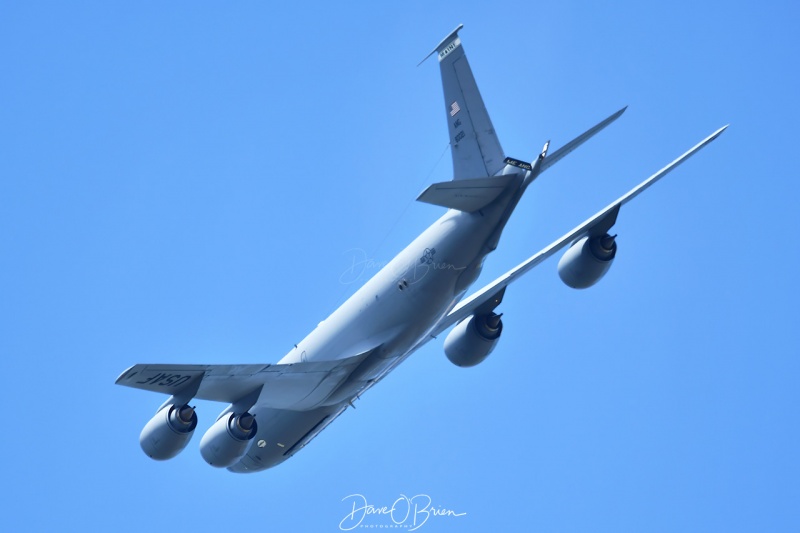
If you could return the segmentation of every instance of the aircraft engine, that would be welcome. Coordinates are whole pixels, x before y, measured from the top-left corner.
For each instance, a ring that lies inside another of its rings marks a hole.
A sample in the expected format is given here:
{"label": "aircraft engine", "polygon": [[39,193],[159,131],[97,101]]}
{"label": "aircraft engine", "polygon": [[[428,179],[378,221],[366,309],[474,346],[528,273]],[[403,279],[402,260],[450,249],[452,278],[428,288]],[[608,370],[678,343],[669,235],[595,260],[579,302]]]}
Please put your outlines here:
{"label": "aircraft engine", "polygon": [[578,289],[588,288],[598,282],[608,271],[616,254],[617,246],[615,240],[616,236],[606,235],[592,237],[585,236],[573,244],[561,258],[558,265],[558,272],[561,279],[568,286]]}
{"label": "aircraft engine", "polygon": [[460,367],[470,367],[481,363],[492,351],[495,347],[502,331],[502,325],[501,316],[492,312],[488,315],[472,316],[458,323],[448,335],[444,343],[444,350],[449,360],[454,364]]}
{"label": "aircraft engine", "polygon": [[201,454],[207,463],[215,467],[221,468],[231,466],[237,462],[244,456],[250,441],[257,434],[257,425],[254,416],[248,412],[238,414],[229,413],[218,419],[215,423],[204,435],[200,443]]}
{"label": "aircraft engine", "polygon": [[198,421],[194,408],[184,405],[179,407],[174,405],[168,405],[160,410],[145,426],[140,435],[140,444],[146,455],[156,460],[165,460],[173,458],[185,448],[192,436]]}

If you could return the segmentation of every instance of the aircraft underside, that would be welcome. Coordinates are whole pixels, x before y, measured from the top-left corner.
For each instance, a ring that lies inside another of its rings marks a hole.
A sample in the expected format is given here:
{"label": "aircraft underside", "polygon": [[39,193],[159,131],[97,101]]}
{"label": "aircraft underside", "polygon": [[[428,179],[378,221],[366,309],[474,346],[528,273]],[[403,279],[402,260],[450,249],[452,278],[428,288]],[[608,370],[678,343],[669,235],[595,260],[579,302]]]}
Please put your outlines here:
{"label": "aircraft underside", "polygon": [[203,364],[199,365],[137,364],[121,374],[115,383],[169,396],[141,432],[140,445],[148,456],[157,460],[170,459],[183,451],[200,422],[191,401],[196,398],[228,404],[200,439],[200,452],[208,464],[239,473],[254,472],[270,468],[293,456],[367,391],[424,344],[450,330],[444,342],[445,356],[458,367],[475,366],[487,358],[497,346],[504,327],[498,309],[509,285],[546,259],[566,248],[558,265],[559,277],[569,286],[580,290],[592,286],[607,273],[617,254],[616,236],[611,232],[622,206],[719,136],[727,126],[719,129],[665,167],[537,253],[464,299],[466,292],[479,275],[486,256],[499,245],[501,234],[522,195],[540,174],[623,115],[623,108],[553,152],[546,141],[536,158],[530,162],[506,157],[480,94],[458,34],[460,25],[434,49],[441,71],[444,96],[443,112],[450,140],[453,170],[452,181],[431,184],[417,200],[446,208],[446,212],[276,364]]}

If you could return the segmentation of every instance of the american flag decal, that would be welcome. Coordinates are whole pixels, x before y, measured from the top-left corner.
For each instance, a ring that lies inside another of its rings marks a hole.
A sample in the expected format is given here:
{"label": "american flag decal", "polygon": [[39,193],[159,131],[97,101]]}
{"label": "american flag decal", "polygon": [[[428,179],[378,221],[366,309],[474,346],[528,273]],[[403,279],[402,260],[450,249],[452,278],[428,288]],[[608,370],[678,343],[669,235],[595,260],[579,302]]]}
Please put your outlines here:
{"label": "american flag decal", "polygon": [[450,116],[453,117],[460,111],[460,107],[458,105],[456,101],[455,101],[451,104],[450,111]]}

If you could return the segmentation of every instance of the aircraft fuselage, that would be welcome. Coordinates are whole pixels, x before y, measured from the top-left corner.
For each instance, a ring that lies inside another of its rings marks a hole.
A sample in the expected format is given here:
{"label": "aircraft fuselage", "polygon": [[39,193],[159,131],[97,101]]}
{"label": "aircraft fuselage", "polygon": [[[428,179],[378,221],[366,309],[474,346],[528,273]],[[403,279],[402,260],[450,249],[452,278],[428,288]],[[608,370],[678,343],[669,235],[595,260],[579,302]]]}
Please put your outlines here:
{"label": "aircraft fuselage", "polygon": [[366,358],[335,391],[315,408],[299,411],[273,409],[256,404],[250,411],[259,421],[255,443],[239,464],[228,469],[238,472],[251,472],[266,469],[281,463],[305,445],[365,391],[376,383],[414,351],[428,335],[438,321],[452,309],[479,275],[486,255],[494,249],[500,234],[523,191],[523,173],[516,176],[518,186],[510,188],[487,207],[473,213],[451,210],[435,222],[385,266],[286,355],[278,364],[341,359],[367,352]]}

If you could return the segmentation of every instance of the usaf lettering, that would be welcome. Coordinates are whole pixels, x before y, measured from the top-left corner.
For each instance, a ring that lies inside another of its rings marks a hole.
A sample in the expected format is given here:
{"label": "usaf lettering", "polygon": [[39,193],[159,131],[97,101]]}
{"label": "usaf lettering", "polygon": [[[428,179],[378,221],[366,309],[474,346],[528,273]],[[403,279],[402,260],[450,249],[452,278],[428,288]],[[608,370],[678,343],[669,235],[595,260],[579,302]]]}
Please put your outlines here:
{"label": "usaf lettering", "polygon": [[152,377],[141,381],[138,381],[137,384],[147,384],[152,386],[169,387],[175,387],[183,384],[190,380],[192,376],[188,376],[177,374],[173,374],[159,373]]}

